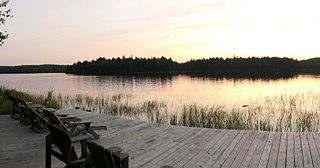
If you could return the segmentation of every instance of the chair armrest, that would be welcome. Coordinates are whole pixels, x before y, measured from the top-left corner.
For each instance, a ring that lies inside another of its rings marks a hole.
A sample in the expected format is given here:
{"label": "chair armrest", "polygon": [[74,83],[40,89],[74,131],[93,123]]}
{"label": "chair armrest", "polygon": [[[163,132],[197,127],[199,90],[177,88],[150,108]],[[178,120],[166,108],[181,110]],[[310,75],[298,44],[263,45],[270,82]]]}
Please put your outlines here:
{"label": "chair armrest", "polygon": [[67,114],[55,114],[56,116],[61,117],[67,117],[69,115]]}
{"label": "chair armrest", "polygon": [[74,144],[74,142],[78,142],[83,141],[90,140],[94,139],[92,135],[88,134],[80,134],[72,137],[71,135],[71,140]]}
{"label": "chair armrest", "polygon": [[77,159],[79,160],[74,160],[69,162],[69,164],[74,165],[80,165],[86,163],[86,159]]}
{"label": "chair armrest", "polygon": [[120,160],[122,160],[129,157],[129,154],[125,153],[119,153],[121,154],[114,153],[114,154],[119,156]]}
{"label": "chair armrest", "polygon": [[92,126],[90,127],[94,130],[107,130],[107,126]]}
{"label": "chair armrest", "polygon": [[68,124],[73,125],[80,125],[84,124],[85,125],[89,125],[89,127],[92,122],[90,121],[81,121],[79,122],[71,122]]}
{"label": "chair armrest", "polygon": [[45,106],[41,104],[32,104],[28,105],[30,108],[44,108]]}
{"label": "chair armrest", "polygon": [[68,123],[72,122],[77,122],[81,121],[81,119],[74,117],[63,117],[59,118],[62,122],[70,124]]}
{"label": "chair armrest", "polygon": [[114,147],[107,148],[113,153],[119,153],[120,154],[122,150],[121,148],[117,146],[112,146]]}

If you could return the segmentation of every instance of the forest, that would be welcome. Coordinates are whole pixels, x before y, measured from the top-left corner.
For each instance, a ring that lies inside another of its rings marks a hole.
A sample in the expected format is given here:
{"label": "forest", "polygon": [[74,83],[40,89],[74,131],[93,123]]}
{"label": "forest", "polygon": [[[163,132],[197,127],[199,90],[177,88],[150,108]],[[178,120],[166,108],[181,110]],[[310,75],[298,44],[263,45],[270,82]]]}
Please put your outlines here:
{"label": "forest", "polygon": [[140,74],[175,74],[179,73],[179,64],[171,59],[172,58],[168,59],[164,57],[158,58],[124,58],[126,57],[108,59],[100,57],[98,59],[90,61],[78,62],[70,66],[66,69],[66,73],[70,74],[93,75],[119,75]]}
{"label": "forest", "polygon": [[320,74],[320,58],[314,58],[300,61],[292,58],[268,57],[253,57],[243,58],[239,57],[227,58],[223,58],[215,57],[215,58],[191,60],[183,63],[179,63],[163,56],[159,58],[153,57],[149,58],[129,57],[123,57],[121,58],[111,58],[109,59],[101,57],[97,59],[89,61],[78,62],[71,65],[55,65],[51,64],[39,65],[2,66],[0,66],[0,73],[62,73],[82,75],[174,75],[178,74],[197,75],[202,75],[218,77],[263,78],[281,78],[292,77],[298,74]]}
{"label": "forest", "polygon": [[67,65],[59,65],[45,64],[43,65],[28,65],[10,66],[0,66],[0,73],[63,73],[66,71]]}
{"label": "forest", "polygon": [[300,73],[301,69],[301,62],[290,58],[266,57],[259,58],[257,57],[243,58],[239,57],[229,58],[216,58],[192,60],[182,63],[175,62],[170,58],[160,57],[162,58],[143,58],[134,57],[125,58],[127,57],[107,59],[101,57],[97,59],[90,61],[78,62],[66,68],[66,73],[70,74],[89,75],[119,75],[142,74],[179,74],[202,75],[222,76],[239,77],[256,77],[291,76]]}

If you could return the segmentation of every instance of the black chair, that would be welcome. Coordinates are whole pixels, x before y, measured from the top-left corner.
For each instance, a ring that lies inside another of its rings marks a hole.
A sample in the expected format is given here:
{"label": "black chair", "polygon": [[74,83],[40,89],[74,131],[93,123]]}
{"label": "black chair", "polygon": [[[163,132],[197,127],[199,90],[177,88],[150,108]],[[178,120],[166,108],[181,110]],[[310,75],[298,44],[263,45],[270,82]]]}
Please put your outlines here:
{"label": "black chair", "polygon": [[107,130],[107,127],[105,126],[92,126],[90,121],[80,121],[82,120],[74,117],[70,117],[58,118],[57,114],[50,112],[45,112],[46,116],[49,118],[48,122],[57,126],[66,131],[70,134],[71,137],[77,136],[81,134],[86,134],[88,133],[92,135],[94,139],[99,139],[99,135],[97,134],[95,130]]}
{"label": "black chair", "polygon": [[121,153],[121,149],[117,147],[107,149],[93,142],[91,142],[89,141],[87,145],[90,152],[90,153],[92,164],[96,168],[128,168],[129,166],[129,155],[126,153]]}
{"label": "black chair", "polygon": [[39,129],[39,131],[45,128],[45,125],[47,121],[45,118],[45,116],[43,116],[39,113],[33,109],[29,107],[23,106],[21,106],[21,111],[23,112],[24,120],[28,120],[28,121],[30,124],[30,128],[35,131],[37,132]]}
{"label": "black chair", "polygon": [[[8,97],[12,102],[13,112],[11,116],[11,118],[18,120],[19,119],[22,124],[28,126],[32,124],[33,124],[32,127],[34,127],[35,126],[34,119],[36,119],[37,114],[34,114],[34,112],[38,113],[38,114],[40,113],[39,109],[43,108],[45,106],[38,104],[34,104],[30,102],[26,102],[26,101],[19,98],[15,97],[11,95],[8,95]],[[45,123],[44,121],[43,125]],[[32,117],[34,118],[31,118]]]}
{"label": "black chair", "polygon": [[[46,125],[50,132],[50,134],[46,136],[46,153],[45,166],[46,168],[50,168],[51,166],[51,155],[55,156],[57,158],[62,161],[66,164],[66,168],[80,168],[87,167],[87,158],[86,160],[87,156],[88,158],[86,142],[87,144],[87,137],[79,138],[76,140],[72,139],[72,138],[68,132],[60,128],[55,125],[48,123]],[[81,142],[81,157],[78,157],[73,144],[77,142]],[[53,145],[57,147],[58,151],[53,149]]]}
{"label": "black chair", "polygon": [[22,116],[22,115],[20,107],[20,103],[19,102],[16,98],[16,97],[9,95],[7,95],[7,97],[12,103],[12,107],[13,111],[11,115],[11,119],[12,118],[16,120],[20,120]]}

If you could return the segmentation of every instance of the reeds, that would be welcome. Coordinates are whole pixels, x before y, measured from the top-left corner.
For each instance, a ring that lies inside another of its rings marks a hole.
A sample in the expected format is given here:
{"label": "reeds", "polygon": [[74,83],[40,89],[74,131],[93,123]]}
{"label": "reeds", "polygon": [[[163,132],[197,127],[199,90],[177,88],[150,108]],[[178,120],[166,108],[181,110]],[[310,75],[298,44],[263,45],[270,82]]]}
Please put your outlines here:
{"label": "reeds", "polygon": [[156,100],[152,100],[143,102],[132,102],[132,95],[124,94],[119,94],[108,96],[103,96],[93,97],[85,95],[65,96],[59,95],[55,97],[57,102],[61,102],[60,106],[64,108],[79,107],[85,110],[89,110],[110,115],[143,120],[150,122],[193,127],[200,127],[222,129],[228,129],[278,131],[319,132],[320,128],[320,95],[313,93],[308,94],[284,95],[276,97],[269,97],[263,98],[246,106],[240,106],[228,107],[221,105],[202,105],[197,103],[177,106],[179,108],[169,108],[166,102]]}
{"label": "reeds", "polygon": [[320,132],[320,94],[315,93],[288,95],[284,95],[262,98],[245,106],[237,106],[229,107],[222,105],[203,105],[199,103],[187,104],[180,104],[173,108],[167,102],[156,100],[152,100],[141,102],[133,101],[133,96],[129,94],[121,94],[92,97],[87,95],[78,94],[73,96],[59,94],[57,95],[50,91],[45,95],[34,95],[27,93],[18,91],[14,89],[8,89],[4,87],[0,87],[0,114],[9,114],[11,111],[11,102],[5,98],[5,94],[11,94],[26,100],[46,105],[47,107],[60,108],[73,108],[78,107],[82,109],[110,115],[142,120],[149,122],[194,127],[200,127],[222,129],[257,130],[272,131]]}

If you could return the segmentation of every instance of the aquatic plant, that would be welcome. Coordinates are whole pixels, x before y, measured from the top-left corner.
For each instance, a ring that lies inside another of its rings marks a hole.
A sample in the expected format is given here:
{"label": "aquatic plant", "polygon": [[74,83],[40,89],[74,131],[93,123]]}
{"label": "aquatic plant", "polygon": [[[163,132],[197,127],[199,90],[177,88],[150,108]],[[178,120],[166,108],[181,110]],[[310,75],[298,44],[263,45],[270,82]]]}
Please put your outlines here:
{"label": "aquatic plant", "polygon": [[11,94],[26,100],[46,105],[47,107],[60,108],[73,108],[78,107],[84,110],[88,110],[100,113],[127,118],[143,120],[148,122],[195,127],[200,127],[222,129],[227,129],[277,131],[317,132],[320,132],[320,95],[315,93],[288,95],[283,95],[272,97],[268,97],[262,98],[245,106],[239,106],[229,107],[222,105],[204,105],[199,103],[187,104],[182,104],[175,108],[169,107],[167,102],[156,100],[152,100],[141,102],[133,101],[133,96],[129,94],[123,94],[107,95],[94,97],[87,95],[80,94],[74,95],[68,95],[56,94],[52,91],[48,91],[46,95],[35,95],[7,88],[2,86],[0,89],[0,114],[7,114],[11,112],[11,103],[4,95]]}
{"label": "aquatic plant", "polygon": [[105,96],[92,97],[85,95],[66,96],[56,95],[56,102],[60,102],[61,108],[66,108],[79,107],[85,110],[89,110],[110,115],[143,120],[148,122],[195,127],[200,127],[222,129],[242,129],[253,130],[276,131],[296,131],[303,132],[308,131],[319,132],[320,128],[320,95],[313,93],[307,94],[283,95],[272,97],[266,97],[251,103],[252,105],[228,107],[221,105],[204,105],[195,103],[191,104],[182,105],[178,108],[168,110],[168,103],[161,101],[153,100],[142,102],[133,102],[131,94],[120,94]]}

